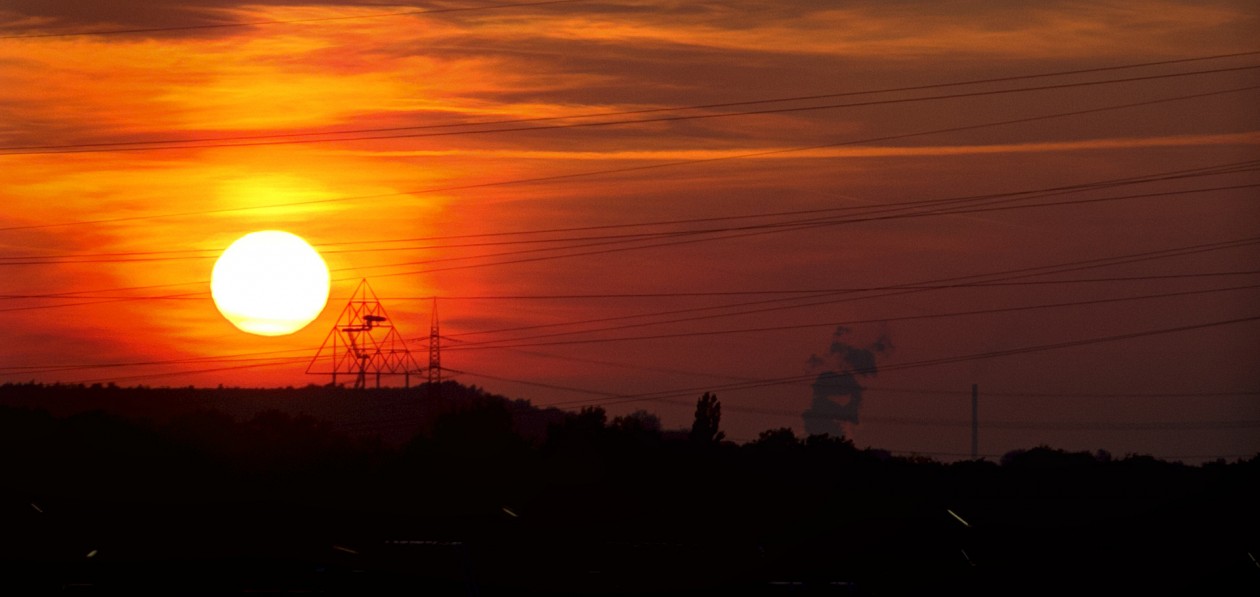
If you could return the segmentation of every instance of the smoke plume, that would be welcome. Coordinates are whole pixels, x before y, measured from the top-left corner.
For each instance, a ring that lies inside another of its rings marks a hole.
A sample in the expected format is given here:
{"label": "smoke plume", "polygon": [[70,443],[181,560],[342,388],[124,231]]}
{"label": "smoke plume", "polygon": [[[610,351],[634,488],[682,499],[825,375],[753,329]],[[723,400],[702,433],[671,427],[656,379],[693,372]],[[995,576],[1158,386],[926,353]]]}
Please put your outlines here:
{"label": "smoke plume", "polygon": [[858,382],[859,378],[877,375],[876,357],[891,350],[892,346],[887,334],[882,335],[875,341],[864,347],[857,347],[842,340],[852,330],[842,326],[835,329],[830,346],[824,355],[812,354],[807,363],[811,370],[827,368],[820,372],[812,385],[813,397],[810,408],[803,413],[805,430],[809,434],[829,434],[836,437],[844,436],[843,422],[858,423],[864,387]]}

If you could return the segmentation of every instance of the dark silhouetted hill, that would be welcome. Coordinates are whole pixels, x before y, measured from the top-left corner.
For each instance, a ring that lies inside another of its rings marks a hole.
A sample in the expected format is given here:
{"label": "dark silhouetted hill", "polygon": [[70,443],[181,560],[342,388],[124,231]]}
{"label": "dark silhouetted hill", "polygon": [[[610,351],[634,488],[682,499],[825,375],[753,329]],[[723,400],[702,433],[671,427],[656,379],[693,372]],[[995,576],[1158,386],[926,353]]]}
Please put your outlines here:
{"label": "dark silhouetted hill", "polygon": [[659,419],[646,411],[611,418],[598,406],[565,413],[448,382],[441,387],[363,391],[324,387],[269,390],[8,385],[0,387],[0,580],[6,594],[41,592],[227,594],[250,592],[517,594],[930,594],[1257,594],[1260,572],[1252,557],[1260,553],[1260,457],[1193,467],[1146,457],[1063,451],[1043,446],[1009,453],[1000,463],[896,458],[826,434],[799,438],[790,428],[768,430],[744,446],[720,440],[716,400],[700,398],[703,433],[662,430]]}

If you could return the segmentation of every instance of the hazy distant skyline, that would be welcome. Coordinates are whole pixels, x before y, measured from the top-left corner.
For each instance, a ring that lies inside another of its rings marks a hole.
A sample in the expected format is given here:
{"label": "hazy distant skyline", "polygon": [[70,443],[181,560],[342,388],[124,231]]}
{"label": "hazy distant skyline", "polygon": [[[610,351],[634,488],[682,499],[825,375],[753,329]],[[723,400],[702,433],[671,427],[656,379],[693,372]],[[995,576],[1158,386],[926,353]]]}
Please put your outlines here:
{"label": "hazy distant skyline", "polygon": [[[508,4],[257,1],[88,2],[0,0],[0,305],[0,381],[279,386],[328,382],[302,373],[359,279],[367,278],[416,352],[426,351],[430,297],[439,296],[445,364],[463,382],[544,405],[606,404],[614,414],[643,408],[660,414],[665,427],[685,427],[703,391],[718,394],[727,436],[742,441],[783,425],[802,433],[818,365],[841,325],[853,347],[889,340],[863,384],[860,423],[845,428],[859,446],[963,456],[970,449],[970,384],[981,389],[982,454],[1039,445],[1191,459],[1260,451],[1260,300],[1256,159],[1260,161],[1260,13],[1252,2],[1114,2],[1110,3],[573,1]],[[241,333],[210,302],[209,272],[218,253],[247,231],[285,229],[316,245],[333,271],[332,297],[322,317],[294,336],[262,338]],[[1034,192],[1137,177],[1153,180],[1050,195]]]}

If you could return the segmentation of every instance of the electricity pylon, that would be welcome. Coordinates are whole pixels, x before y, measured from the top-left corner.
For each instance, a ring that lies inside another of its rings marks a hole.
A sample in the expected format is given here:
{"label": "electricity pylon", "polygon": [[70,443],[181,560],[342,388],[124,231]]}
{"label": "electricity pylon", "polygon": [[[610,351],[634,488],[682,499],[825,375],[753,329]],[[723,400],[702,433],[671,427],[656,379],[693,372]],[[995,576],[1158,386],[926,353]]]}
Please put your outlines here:
{"label": "electricity pylon", "polygon": [[434,297],[432,304],[432,309],[431,324],[429,346],[429,358],[428,381],[431,387],[437,387],[441,382],[440,336],[437,309],[436,297]]}
{"label": "electricity pylon", "polygon": [[368,373],[374,374],[376,387],[380,388],[381,374],[404,375],[404,385],[409,387],[411,373],[419,373],[421,370],[383,306],[364,278],[358,286],[330,332],[307,368],[306,374],[331,374],[332,384],[336,386],[338,373],[355,376],[354,389],[366,388]]}

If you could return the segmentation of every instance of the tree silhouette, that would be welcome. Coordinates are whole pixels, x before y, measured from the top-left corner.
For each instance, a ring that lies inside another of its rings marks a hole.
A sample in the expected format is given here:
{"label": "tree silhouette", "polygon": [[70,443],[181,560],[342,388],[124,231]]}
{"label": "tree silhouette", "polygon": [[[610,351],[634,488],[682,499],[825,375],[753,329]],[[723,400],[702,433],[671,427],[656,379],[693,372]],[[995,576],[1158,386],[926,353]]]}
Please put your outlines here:
{"label": "tree silhouette", "polygon": [[753,449],[780,450],[796,449],[803,445],[802,441],[797,437],[792,429],[788,427],[782,427],[777,429],[762,431],[754,442],[750,442],[748,446]]}
{"label": "tree silhouette", "polygon": [[627,415],[619,416],[612,419],[607,428],[610,445],[615,451],[620,451],[622,456],[630,456],[636,458],[654,447],[659,447],[663,441],[663,436],[659,416],[644,410],[637,410]]}
{"label": "tree silhouette", "polygon": [[614,429],[627,433],[635,434],[638,433],[646,433],[659,435],[661,430],[661,422],[658,416],[645,410],[639,409],[627,415],[615,417],[612,421],[610,426]]}
{"label": "tree silhouette", "polygon": [[689,437],[693,442],[702,443],[717,443],[725,438],[725,434],[719,428],[721,413],[721,406],[716,396],[707,392],[697,402],[695,417]]}

